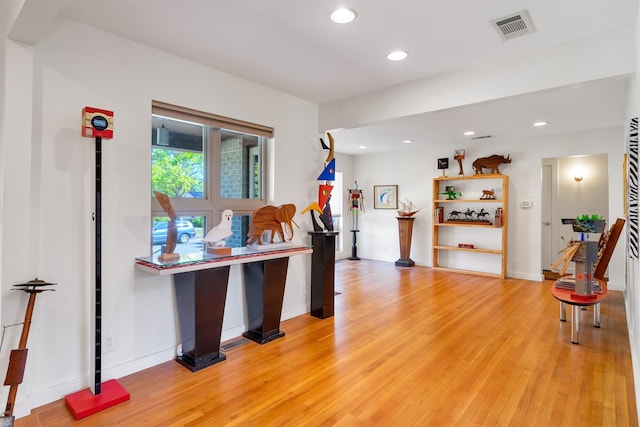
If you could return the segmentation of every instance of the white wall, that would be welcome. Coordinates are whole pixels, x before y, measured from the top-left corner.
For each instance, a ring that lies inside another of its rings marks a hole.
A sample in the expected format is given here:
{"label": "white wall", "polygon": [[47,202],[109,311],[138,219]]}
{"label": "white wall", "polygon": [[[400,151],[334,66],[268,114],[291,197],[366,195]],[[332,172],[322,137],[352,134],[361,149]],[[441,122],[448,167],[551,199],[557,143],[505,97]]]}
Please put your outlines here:
{"label": "white wall", "polygon": [[[2,263],[2,325],[23,320],[26,295],[9,291],[10,286],[37,277],[58,283],[56,292],[42,294],[37,301],[29,341],[30,352],[24,383],[20,386],[15,415],[27,414],[30,409],[89,386],[92,339],[93,253],[94,140],[80,137],[81,110],[86,105],[115,111],[115,138],[103,141],[102,248],[103,334],[112,334],[115,351],[103,356],[103,381],[122,376],[173,358],[178,339],[171,278],[153,276],[134,269],[134,257],[150,255],[150,179],[151,103],[153,99],[275,127],[271,170],[274,181],[271,204],[291,202],[301,209],[317,198],[317,161],[323,156],[317,138],[317,105],[239,79],[71,21],[60,19],[42,41],[32,48],[12,41],[6,41],[6,97],[8,126],[3,131],[2,144],[7,160],[3,173],[6,183],[2,205],[3,258]],[[290,262],[283,312],[284,319],[308,312],[309,256],[296,256]],[[222,339],[236,337],[246,329],[239,267],[232,267]],[[307,217],[299,217],[295,242],[308,243],[306,231],[312,228]],[[15,333],[6,340],[0,359],[8,361],[8,351],[16,346]]]}
{"label": "white wall", "polygon": [[[608,167],[608,155],[604,154],[584,156],[577,152],[578,156],[565,157],[558,159],[558,212],[559,218],[574,218],[578,215],[585,214],[591,215],[596,214],[601,215],[611,224],[616,221],[608,217],[608,178],[611,173],[622,173],[622,166],[610,171]],[[574,174],[575,169],[579,167],[582,171],[583,180],[579,182],[575,181]],[[567,230],[564,230],[564,236],[567,240],[574,236],[571,227],[567,225]]]}
{"label": "white wall", "polygon": [[[609,198],[608,211],[604,214],[610,218],[622,217],[621,169],[623,150],[620,142],[625,138],[624,129],[616,127],[542,138],[531,138],[518,141],[495,142],[489,147],[455,147],[459,149],[466,149],[466,157],[462,165],[467,175],[472,173],[471,163],[477,158],[493,154],[511,155],[512,164],[501,166],[501,172],[510,177],[509,189],[508,276],[533,280],[541,280],[541,167],[544,158],[582,154],[599,154],[607,150],[609,162]],[[413,233],[411,257],[418,265],[432,266],[431,250],[432,179],[440,174],[436,167],[437,158],[453,156],[453,151],[446,148],[438,149],[433,147],[419,152],[404,152],[400,150],[393,153],[361,155],[354,158],[354,173],[365,192],[365,199],[371,209],[361,216],[359,239],[359,255],[364,258],[392,261],[399,259],[398,229],[395,210],[372,210],[373,186],[383,184],[398,184],[399,200],[407,198],[422,209],[416,216]],[[624,289],[624,245],[618,244],[610,263],[610,289]],[[520,208],[520,201],[524,199],[533,201],[533,207],[529,209]],[[452,170],[457,170],[456,164]]]}

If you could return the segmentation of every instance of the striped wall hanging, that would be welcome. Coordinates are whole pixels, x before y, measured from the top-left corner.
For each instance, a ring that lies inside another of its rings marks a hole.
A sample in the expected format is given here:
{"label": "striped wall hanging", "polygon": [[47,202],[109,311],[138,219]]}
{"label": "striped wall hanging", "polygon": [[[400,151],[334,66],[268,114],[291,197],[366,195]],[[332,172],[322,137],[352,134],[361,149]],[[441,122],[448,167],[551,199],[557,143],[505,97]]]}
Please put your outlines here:
{"label": "striped wall hanging", "polygon": [[627,149],[628,161],[627,183],[628,205],[627,211],[628,213],[627,229],[629,258],[634,259],[638,259],[639,250],[638,196],[638,117],[633,117],[630,122],[630,126]]}

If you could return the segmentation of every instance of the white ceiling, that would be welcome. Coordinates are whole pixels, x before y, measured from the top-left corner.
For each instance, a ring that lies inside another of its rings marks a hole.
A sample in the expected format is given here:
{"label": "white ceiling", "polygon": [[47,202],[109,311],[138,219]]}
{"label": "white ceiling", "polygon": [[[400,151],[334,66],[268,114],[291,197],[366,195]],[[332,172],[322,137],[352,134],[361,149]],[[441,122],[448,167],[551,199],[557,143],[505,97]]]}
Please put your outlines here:
{"label": "white ceiling", "polygon": [[[378,153],[393,150],[410,150],[427,145],[434,147],[449,147],[451,151],[477,144],[489,144],[493,142],[516,142],[529,137],[601,128],[622,125],[625,119],[628,78],[610,78],[562,88],[506,98],[496,101],[465,106],[400,118],[363,127],[332,131],[332,135],[339,144],[337,151],[350,154]],[[533,122],[544,121],[549,125],[535,128]],[[473,130],[477,133],[472,136],[463,136],[465,130]],[[472,139],[489,135],[491,139]],[[412,140],[412,144],[404,144],[402,140]],[[359,149],[362,144],[367,149]]]}
{"label": "white ceiling", "polygon": [[[182,0],[53,0],[62,15],[226,72],[320,104],[365,94],[452,70],[494,61],[632,24],[637,16],[638,0],[446,0]],[[339,152],[359,153],[357,146],[366,139],[369,152],[396,149],[400,139],[415,139],[414,146],[436,140],[460,138],[460,124],[500,137],[534,131],[529,126],[532,121],[543,119],[554,125],[536,132],[555,132],[589,127],[619,125],[624,119],[627,80],[617,79],[544,93],[540,93],[401,119],[368,127],[341,131]],[[491,21],[522,10],[529,10],[537,32],[504,43],[491,25]],[[358,11],[357,19],[352,24],[342,25],[331,22],[328,16],[336,6],[348,6]],[[402,62],[389,62],[384,56],[393,49],[406,49],[410,56]],[[528,127],[515,129],[522,121]],[[507,113],[511,120],[500,120]],[[44,0],[25,0],[33,4]]]}

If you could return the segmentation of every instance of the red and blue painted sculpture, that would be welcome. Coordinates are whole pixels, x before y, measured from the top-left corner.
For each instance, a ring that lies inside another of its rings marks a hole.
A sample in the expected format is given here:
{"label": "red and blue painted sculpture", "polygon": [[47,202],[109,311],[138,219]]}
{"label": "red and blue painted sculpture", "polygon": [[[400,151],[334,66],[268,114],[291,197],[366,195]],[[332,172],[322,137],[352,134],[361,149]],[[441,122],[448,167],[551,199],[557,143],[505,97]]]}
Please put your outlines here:
{"label": "red and blue painted sculpture", "polygon": [[352,227],[350,231],[352,234],[352,253],[348,260],[360,260],[357,254],[357,238],[355,234],[359,232],[358,225],[358,217],[360,211],[364,212],[364,195],[361,189],[358,189],[357,180],[355,180],[353,189],[348,189],[349,196],[348,194],[349,211],[352,215]]}
{"label": "red and blue painted sculpture", "polygon": [[[334,145],[334,140],[331,134],[327,133],[329,141],[328,147],[321,137],[320,142],[324,150],[330,150],[324,164],[324,169],[317,179],[322,184],[319,184],[318,198],[317,202],[311,203],[308,207],[301,211],[301,214],[310,213],[314,229],[314,231],[334,231],[330,205],[331,192],[333,188],[331,182],[335,181],[335,168]],[[318,213],[319,223],[313,213],[314,211]]]}

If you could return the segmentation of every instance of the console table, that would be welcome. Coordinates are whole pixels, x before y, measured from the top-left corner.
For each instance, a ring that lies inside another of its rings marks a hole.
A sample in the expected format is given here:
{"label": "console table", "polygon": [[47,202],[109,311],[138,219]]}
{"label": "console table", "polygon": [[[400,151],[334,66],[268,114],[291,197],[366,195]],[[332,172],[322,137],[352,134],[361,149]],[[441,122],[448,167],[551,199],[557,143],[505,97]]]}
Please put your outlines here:
{"label": "console table", "polygon": [[289,256],[313,253],[311,248],[286,244],[279,247],[275,244],[273,249],[247,247],[233,248],[230,255],[212,255],[201,252],[182,254],[178,261],[164,263],[159,261],[157,256],[136,258],[135,265],[137,269],[160,276],[173,275],[182,345],[182,355],[176,356],[176,361],[194,372],[225,360],[226,356],[220,352],[220,345],[230,265],[243,264],[245,287],[245,296],[249,321],[248,331],[243,334],[247,338],[262,344],[284,336],[284,332],[279,330]]}
{"label": "console table", "polygon": [[558,288],[555,283],[562,279],[555,281],[551,288],[552,295],[560,302],[560,321],[566,321],[566,304],[572,305],[571,318],[572,327],[571,332],[571,342],[574,344],[579,344],[579,311],[581,307],[594,306],[594,320],[593,327],[600,328],[600,302],[606,298],[607,292],[607,287],[605,282],[599,279],[594,279],[601,287],[601,291],[594,294],[588,297],[579,296],[574,294],[573,290]]}

